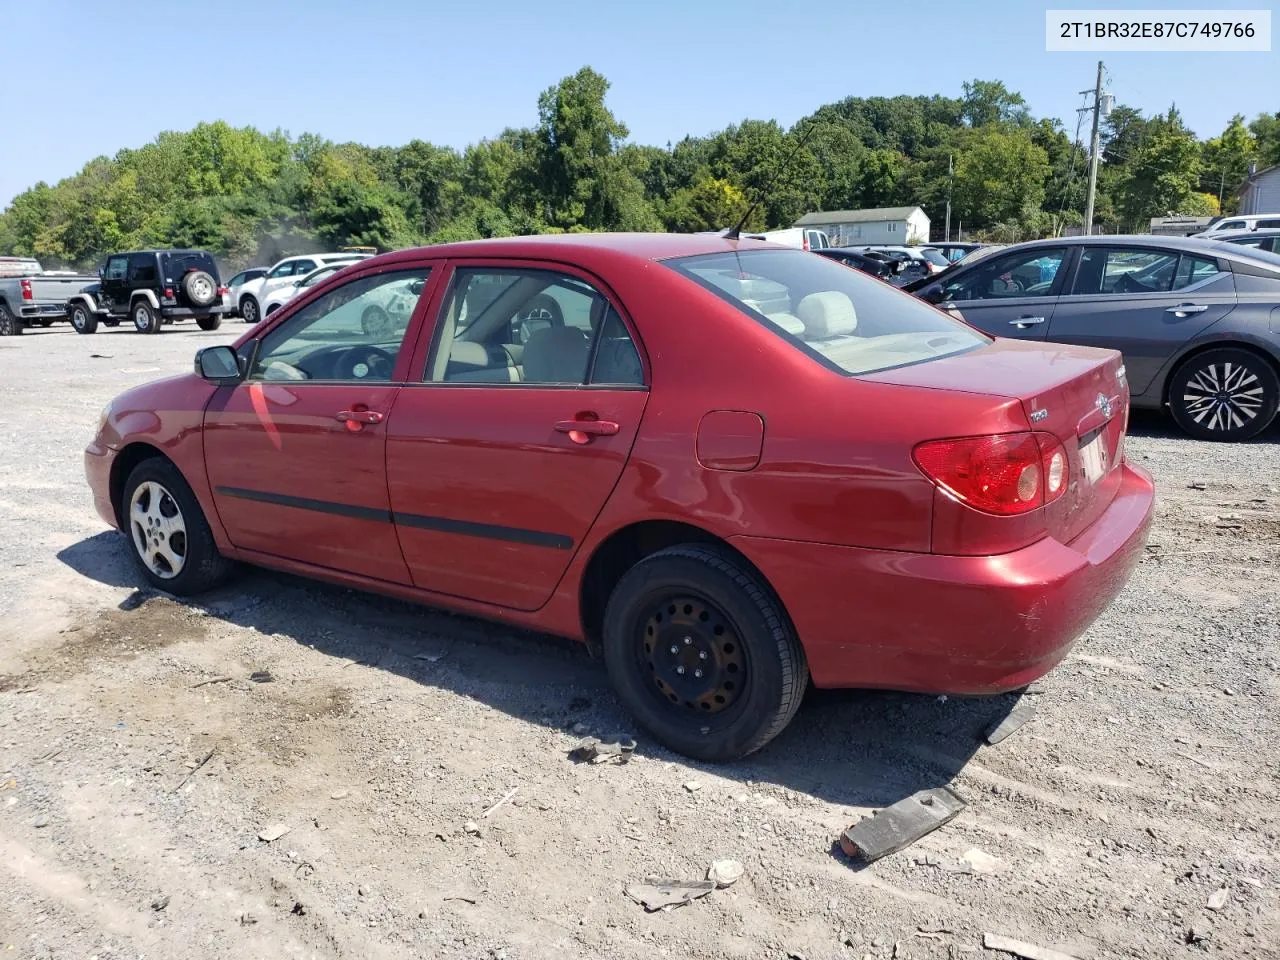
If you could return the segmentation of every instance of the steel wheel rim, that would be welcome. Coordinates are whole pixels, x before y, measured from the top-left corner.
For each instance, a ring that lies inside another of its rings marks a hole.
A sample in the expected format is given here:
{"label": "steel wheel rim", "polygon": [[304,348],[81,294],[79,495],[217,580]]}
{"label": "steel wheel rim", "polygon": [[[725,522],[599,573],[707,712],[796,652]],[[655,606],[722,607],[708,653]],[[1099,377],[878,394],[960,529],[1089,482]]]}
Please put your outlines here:
{"label": "steel wheel rim", "polygon": [[1198,369],[1184,385],[1182,399],[1185,412],[1195,424],[1211,432],[1227,432],[1245,427],[1259,416],[1265,402],[1265,389],[1259,377],[1248,365],[1234,362],[1210,363]]}
{"label": "steel wheel rim", "polygon": [[646,686],[658,702],[689,717],[712,717],[729,710],[742,701],[749,679],[749,663],[745,646],[730,618],[713,603],[690,593],[670,595],[647,606],[638,634],[637,655],[646,676]]}
{"label": "steel wheel rim", "polygon": [[138,306],[134,312],[134,319],[135,327],[139,330],[144,330],[149,324],[150,320],[146,306]]}
{"label": "steel wheel rim", "polygon": [[158,482],[146,481],[136,488],[131,498],[128,512],[131,535],[137,553],[149,570],[159,578],[167,580],[177,577],[184,569],[187,553],[187,531],[181,510],[172,494]]}
{"label": "steel wheel rim", "polygon": [[78,329],[84,329],[86,322],[86,316],[83,308],[78,307],[73,310],[72,317],[73,325]]}
{"label": "steel wheel rim", "polygon": [[212,299],[212,288],[210,282],[201,277],[193,281],[191,285],[192,291],[192,298],[200,302],[203,302]]}
{"label": "steel wheel rim", "polygon": [[241,311],[246,321],[251,323],[256,322],[256,309],[252,300],[246,300],[242,306]]}

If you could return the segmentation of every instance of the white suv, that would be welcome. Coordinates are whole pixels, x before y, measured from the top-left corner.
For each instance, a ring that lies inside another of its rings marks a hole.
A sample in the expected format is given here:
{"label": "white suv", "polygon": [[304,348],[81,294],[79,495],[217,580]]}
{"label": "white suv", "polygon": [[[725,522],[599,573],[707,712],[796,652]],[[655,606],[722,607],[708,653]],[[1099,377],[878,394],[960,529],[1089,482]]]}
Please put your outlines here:
{"label": "white suv", "polygon": [[1221,233],[1237,231],[1254,231],[1260,229],[1269,229],[1280,228],[1280,213],[1224,217],[1213,223],[1204,231],[1194,235],[1203,238],[1215,238]]}
{"label": "white suv", "polygon": [[282,259],[272,266],[265,277],[245,283],[239,290],[237,305],[239,314],[247,323],[255,324],[264,316],[263,305],[273,291],[292,284],[299,278],[305,276],[323,265],[335,263],[350,263],[369,258],[371,254],[351,253],[328,253],[295,256]]}

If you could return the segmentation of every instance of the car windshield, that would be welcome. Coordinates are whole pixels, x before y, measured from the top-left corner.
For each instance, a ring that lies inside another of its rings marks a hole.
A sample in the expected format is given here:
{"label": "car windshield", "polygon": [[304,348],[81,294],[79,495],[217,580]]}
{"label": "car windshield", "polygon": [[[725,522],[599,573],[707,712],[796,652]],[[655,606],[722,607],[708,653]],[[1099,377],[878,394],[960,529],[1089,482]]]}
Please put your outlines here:
{"label": "car windshield", "polygon": [[185,274],[193,270],[203,271],[207,273],[217,281],[218,277],[217,269],[212,258],[209,254],[201,252],[162,253],[162,264],[166,282],[179,282]]}
{"label": "car windshield", "polygon": [[832,370],[851,375],[865,374],[949,356],[975,349],[991,342],[987,337],[931,307],[871,277],[827,259],[796,251],[750,251],[688,257],[665,261],[666,265],[711,291]]}

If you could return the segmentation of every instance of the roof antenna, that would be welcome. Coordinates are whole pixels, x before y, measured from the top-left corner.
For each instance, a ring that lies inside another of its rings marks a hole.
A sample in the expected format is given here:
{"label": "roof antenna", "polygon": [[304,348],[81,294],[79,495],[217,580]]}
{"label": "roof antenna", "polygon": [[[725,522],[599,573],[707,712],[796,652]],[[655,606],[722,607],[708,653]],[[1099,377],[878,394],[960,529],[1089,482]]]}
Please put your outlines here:
{"label": "roof antenna", "polygon": [[740,240],[740,234],[747,221],[760,204],[771,188],[776,177],[788,168],[798,153],[802,149],[817,126],[815,121],[809,127],[802,137],[800,138],[791,152],[766,183],[755,200],[736,225],[724,234],[725,239]]}

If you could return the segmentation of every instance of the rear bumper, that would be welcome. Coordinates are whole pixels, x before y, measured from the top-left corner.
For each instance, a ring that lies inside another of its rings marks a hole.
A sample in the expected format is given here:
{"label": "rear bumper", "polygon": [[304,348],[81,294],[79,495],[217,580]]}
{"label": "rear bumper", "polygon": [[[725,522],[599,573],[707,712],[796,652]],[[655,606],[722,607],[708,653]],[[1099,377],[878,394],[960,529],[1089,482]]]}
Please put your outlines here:
{"label": "rear bumper", "polygon": [[97,513],[111,528],[118,528],[119,524],[111,498],[110,485],[111,468],[117,452],[95,441],[86,448],[84,455],[85,474],[90,488]]}
{"label": "rear bumper", "polygon": [[877,687],[929,693],[990,694],[1017,689],[1044,675],[1065,657],[1076,640],[1118,595],[1141,556],[1152,517],[1155,489],[1148,473],[1126,463],[1118,493],[1106,512],[1070,545],[1049,538],[1012,553],[987,557],[962,557],[885,551],[749,537],[733,538],[732,543],[753,561],[777,591],[798,631],[817,687]]}
{"label": "rear bumper", "polygon": [[24,318],[49,319],[65,319],[67,315],[67,307],[65,303],[46,303],[42,304],[24,305],[19,308],[20,316]]}
{"label": "rear bumper", "polygon": [[174,319],[195,318],[202,318],[217,315],[223,315],[229,312],[229,308],[220,303],[207,308],[197,309],[178,307],[161,306],[160,313],[162,317]]}

